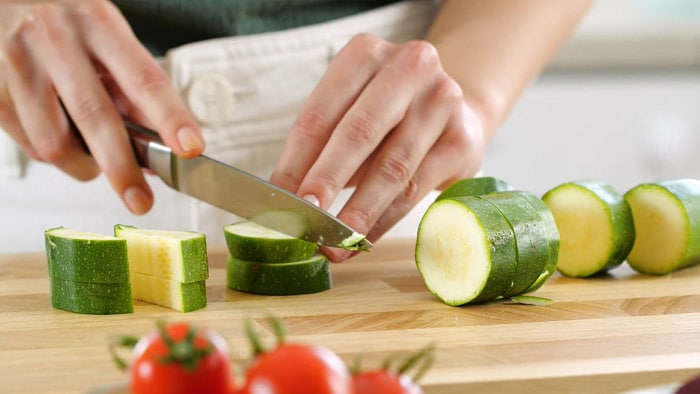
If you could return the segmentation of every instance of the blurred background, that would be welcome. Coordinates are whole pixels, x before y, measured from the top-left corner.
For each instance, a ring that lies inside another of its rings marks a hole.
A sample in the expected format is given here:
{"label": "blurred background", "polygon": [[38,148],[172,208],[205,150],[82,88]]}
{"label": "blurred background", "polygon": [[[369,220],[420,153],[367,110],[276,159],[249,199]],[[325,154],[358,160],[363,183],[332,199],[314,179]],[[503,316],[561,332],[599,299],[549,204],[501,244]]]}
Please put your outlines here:
{"label": "blurred background", "polygon": [[[592,178],[610,182],[622,193],[638,183],[672,177],[700,177],[700,104],[700,2],[693,0],[616,0],[597,2],[572,39],[563,47],[540,78],[527,90],[490,146],[484,165],[484,174],[504,179],[518,188],[541,194],[560,183],[572,180]],[[38,163],[15,164],[22,157],[11,145],[0,144],[0,254],[43,250],[43,230],[57,226],[110,234],[114,224],[121,223],[153,228],[190,229],[197,218],[181,209],[189,203],[185,197],[171,191],[156,179],[150,180],[158,202],[152,212],[142,217],[133,216],[126,211],[103,177],[89,183],[77,183],[52,167]],[[426,205],[424,204],[388,236],[415,236],[415,224]]]}
{"label": "blurred background", "polygon": [[610,182],[622,192],[641,182],[670,177],[700,177],[700,82],[700,2],[691,0],[616,0],[612,1],[598,1],[572,38],[560,51],[543,74],[524,95],[491,145],[484,167],[484,173],[510,181],[515,187],[542,193],[562,182],[579,179],[594,178]]}

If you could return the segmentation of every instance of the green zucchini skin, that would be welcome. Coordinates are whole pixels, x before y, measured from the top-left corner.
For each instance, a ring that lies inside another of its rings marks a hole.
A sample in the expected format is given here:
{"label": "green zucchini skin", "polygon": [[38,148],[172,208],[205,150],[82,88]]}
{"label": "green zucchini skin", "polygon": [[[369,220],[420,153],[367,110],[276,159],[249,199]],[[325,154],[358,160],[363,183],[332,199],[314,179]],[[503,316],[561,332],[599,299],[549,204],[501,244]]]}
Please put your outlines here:
{"label": "green zucchini skin", "polygon": [[306,260],[281,263],[272,263],[248,261],[237,258],[229,254],[227,258],[227,285],[229,289],[245,292],[264,295],[293,295],[315,293],[327,290],[332,287],[332,278],[329,263],[326,257],[322,255],[318,255]]}
{"label": "green zucchini skin", "polygon": [[54,308],[71,312],[85,314],[94,314],[98,315],[131,313],[134,311],[132,298],[131,287],[129,283],[97,283],[77,282],[58,278],[54,276],[50,277],[51,292],[51,303]]}
{"label": "green zucchini skin", "polygon": [[545,235],[549,245],[549,259],[544,269],[536,281],[522,293],[529,293],[538,290],[556,271],[559,257],[560,245],[560,235],[553,215],[548,206],[543,202],[541,198],[534,194],[530,193],[525,193],[521,195],[525,203],[526,203],[540,215],[541,220],[541,224],[544,229]]}
{"label": "green zucchini skin", "polygon": [[[224,227],[224,233],[228,251],[234,257],[242,260],[271,263],[282,263],[286,262],[306,260],[314,256],[318,249],[318,245],[312,242],[302,239],[284,235],[283,237],[267,238],[262,234],[253,236],[244,234],[239,232],[239,228],[251,226],[256,227],[260,225],[247,221],[241,221]],[[281,235],[283,234],[264,228],[265,231]]]}
{"label": "green zucchini skin", "polygon": [[512,187],[506,181],[492,177],[477,177],[473,178],[467,178],[459,180],[453,183],[438,195],[435,201],[438,201],[447,198],[470,196],[477,196],[486,195],[492,193],[512,190]]}
{"label": "green zucchini skin", "polygon": [[[682,253],[676,260],[667,261],[662,264],[650,264],[644,261],[644,256],[637,256],[634,252],[636,244],[628,257],[628,264],[639,273],[654,275],[664,275],[680,269],[700,264],[700,180],[684,178],[680,179],[669,179],[639,184],[628,191],[624,196],[630,203],[634,217],[640,214],[635,211],[635,205],[633,201],[637,193],[643,193],[653,189],[665,191],[666,197],[683,210],[685,231],[683,242],[684,244]],[[635,227],[641,222],[641,218],[635,217]],[[666,231],[670,230],[660,225],[659,231]],[[643,242],[641,239],[634,242]]]}
{"label": "green zucchini skin", "polygon": [[508,191],[504,192],[494,193],[481,196],[482,199],[494,205],[506,219],[514,233],[516,248],[517,266],[510,290],[504,294],[505,298],[522,294],[533,285],[542,273],[546,271],[551,259],[550,242],[552,241],[548,236],[548,232],[540,212],[534,209],[528,202],[527,198],[538,198],[530,193],[519,191]]}
{"label": "green zucchini skin", "polygon": [[79,238],[65,234],[69,230],[59,227],[45,231],[45,246],[49,276],[69,281],[99,283],[129,283],[129,269],[127,255],[127,246],[126,241],[116,238],[110,239],[106,237],[99,239]]}

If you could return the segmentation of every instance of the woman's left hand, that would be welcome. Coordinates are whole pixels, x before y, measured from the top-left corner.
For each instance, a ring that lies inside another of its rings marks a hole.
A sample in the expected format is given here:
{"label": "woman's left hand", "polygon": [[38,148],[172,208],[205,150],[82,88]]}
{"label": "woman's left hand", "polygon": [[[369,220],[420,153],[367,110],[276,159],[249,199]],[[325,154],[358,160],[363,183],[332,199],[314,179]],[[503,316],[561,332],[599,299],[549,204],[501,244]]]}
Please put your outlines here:
{"label": "woman's left hand", "polygon": [[[482,122],[474,108],[469,106],[458,83],[444,71],[436,47],[425,41],[414,41],[403,44],[393,44],[369,35],[359,35],[351,40],[336,56],[293,125],[281,157],[271,179],[273,183],[319,204],[320,208],[327,209],[343,187],[356,186],[355,192],[339,213],[339,219],[375,242],[433,189],[442,188],[459,179],[473,176],[480,168],[486,144]],[[330,248],[324,251],[333,261],[342,261],[350,257],[350,252]]]}

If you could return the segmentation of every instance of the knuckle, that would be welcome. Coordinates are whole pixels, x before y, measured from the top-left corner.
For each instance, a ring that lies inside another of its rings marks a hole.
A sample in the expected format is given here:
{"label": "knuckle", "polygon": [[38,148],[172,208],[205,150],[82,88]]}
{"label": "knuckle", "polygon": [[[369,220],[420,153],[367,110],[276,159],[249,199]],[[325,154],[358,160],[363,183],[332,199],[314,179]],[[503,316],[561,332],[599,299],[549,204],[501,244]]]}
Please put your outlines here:
{"label": "knuckle", "polygon": [[[325,195],[335,195],[343,186],[336,177],[332,174],[327,173],[323,173],[316,177],[312,190],[323,190]],[[320,198],[321,196],[317,196]]]}
{"label": "knuckle", "polygon": [[439,56],[437,50],[434,45],[426,41],[420,40],[415,40],[408,42],[401,47],[400,56],[401,64],[408,70],[414,72],[422,71],[426,69],[433,68],[439,65]]}
{"label": "knuckle", "polygon": [[406,149],[396,148],[388,152],[381,160],[379,167],[378,173],[383,179],[391,184],[402,185],[411,179],[412,172],[411,169],[411,155]]}
{"label": "knuckle", "polygon": [[360,207],[346,207],[343,211],[343,221],[347,223],[356,229],[362,231],[362,229],[371,229],[376,221],[376,215],[371,212],[371,210],[359,208]]}
{"label": "knuckle", "polygon": [[352,59],[362,59],[362,61],[377,62],[383,55],[387,46],[387,43],[379,38],[366,33],[362,33],[356,35],[352,38],[341,52],[343,55],[347,55]]}
{"label": "knuckle", "polygon": [[53,164],[62,162],[67,156],[68,140],[64,138],[43,138],[33,142],[34,149],[39,160]]}
{"label": "knuckle", "polygon": [[300,137],[303,139],[311,141],[316,141],[323,138],[328,124],[327,118],[323,111],[319,109],[310,109],[302,112],[299,116],[292,127],[291,132],[292,134]]}
{"label": "knuckle", "polygon": [[131,74],[131,78],[133,78],[133,84],[142,90],[154,92],[159,91],[170,84],[170,81],[164,71],[155,65],[155,63],[144,63],[146,64],[141,64],[135,73]]}
{"label": "knuckle", "polygon": [[360,145],[364,144],[371,143],[376,139],[379,134],[378,123],[377,117],[371,112],[365,110],[356,115],[352,116],[349,121],[349,128],[347,137],[350,142]]}
{"label": "knuckle", "polygon": [[453,79],[446,75],[441,78],[439,78],[435,85],[434,96],[439,102],[447,103],[453,106],[461,105],[464,99],[463,91],[460,85]]}
{"label": "knuckle", "polygon": [[103,116],[111,109],[109,103],[95,97],[85,96],[78,99],[73,105],[74,111],[71,111],[71,115],[77,124],[86,123],[91,123]]}

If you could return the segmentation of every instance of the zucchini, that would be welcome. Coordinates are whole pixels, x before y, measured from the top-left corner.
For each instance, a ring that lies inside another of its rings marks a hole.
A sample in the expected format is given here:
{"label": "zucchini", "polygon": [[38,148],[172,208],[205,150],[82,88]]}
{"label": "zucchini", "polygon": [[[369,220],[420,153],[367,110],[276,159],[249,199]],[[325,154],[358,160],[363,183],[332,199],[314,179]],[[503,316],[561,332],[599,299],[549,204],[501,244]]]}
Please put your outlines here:
{"label": "zucchini", "polygon": [[305,260],[281,263],[268,263],[243,260],[228,254],[227,259],[227,285],[229,289],[257,294],[270,295],[290,295],[314,293],[330,289],[332,285],[332,279],[328,259],[322,255],[317,255]]}
{"label": "zucchini", "polygon": [[45,245],[49,276],[69,281],[95,283],[129,283],[129,271],[126,241],[112,236],[71,230],[61,227],[45,230]]}
{"label": "zucchini", "polygon": [[516,246],[513,231],[505,218],[494,205],[475,196],[466,196],[442,199],[431,204],[424,214],[419,224],[415,250],[415,258],[417,267],[427,288],[438,298],[446,304],[454,306],[487,301],[500,298],[510,290],[516,269]]}
{"label": "zucchini", "polygon": [[182,312],[188,312],[203,308],[207,305],[207,297],[205,281],[200,281],[185,283],[180,282],[140,273],[132,273],[131,280],[133,291],[133,298],[150,303],[159,305],[173,309]]}
{"label": "zucchini", "polygon": [[667,274],[679,269],[700,263],[700,181],[693,179],[672,179],[637,185],[624,195],[631,207],[636,235],[636,239],[627,260],[631,267],[641,273],[660,275]]}
{"label": "zucchini", "polygon": [[307,260],[314,256],[318,249],[317,244],[276,231],[250,221],[240,221],[224,227],[224,233],[229,253],[237,259],[268,263],[281,263],[295,261]]}
{"label": "zucchini", "polygon": [[459,180],[453,183],[437,196],[436,201],[447,198],[466,196],[479,196],[491,193],[512,190],[511,186],[505,181],[492,177],[477,177],[473,178],[467,178]]}
{"label": "zucchini", "polygon": [[586,180],[561,184],[547,192],[542,199],[549,207],[555,219],[561,241],[561,246],[557,270],[566,276],[575,277],[588,277],[617,267],[627,258],[635,239],[635,230],[630,206],[623,196],[607,183],[594,180]]}
{"label": "zucchini", "polygon": [[206,241],[205,235],[197,232],[189,231],[173,231],[142,229],[125,225],[115,225],[114,230],[115,236],[127,240],[130,271],[134,273],[139,273],[184,283],[197,282],[205,280],[209,277]]}
{"label": "zucchini", "polygon": [[133,312],[133,303],[130,283],[100,283],[78,282],[50,276],[51,296],[51,304],[54,308],[76,313],[89,314],[120,314]]}
{"label": "zucchini", "polygon": [[508,222],[514,234],[516,246],[516,253],[517,265],[511,288],[503,296],[510,297],[520,295],[531,287],[550,264],[551,255],[550,244],[552,240],[545,223],[540,212],[531,206],[527,198],[539,198],[530,193],[519,191],[509,191],[484,195],[480,197],[492,204],[501,212]]}
{"label": "zucchini", "polygon": [[522,195],[524,202],[540,214],[541,220],[541,224],[544,228],[545,232],[545,236],[548,241],[550,254],[548,262],[540,275],[537,279],[524,293],[534,292],[540,288],[556,271],[559,257],[560,245],[560,236],[553,214],[549,208],[537,195],[526,193]]}

